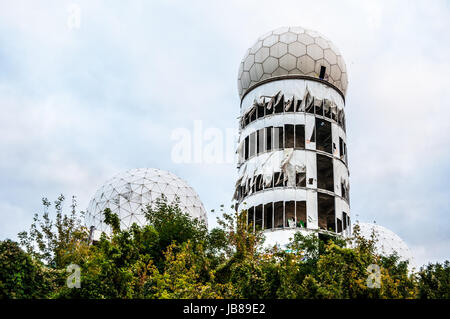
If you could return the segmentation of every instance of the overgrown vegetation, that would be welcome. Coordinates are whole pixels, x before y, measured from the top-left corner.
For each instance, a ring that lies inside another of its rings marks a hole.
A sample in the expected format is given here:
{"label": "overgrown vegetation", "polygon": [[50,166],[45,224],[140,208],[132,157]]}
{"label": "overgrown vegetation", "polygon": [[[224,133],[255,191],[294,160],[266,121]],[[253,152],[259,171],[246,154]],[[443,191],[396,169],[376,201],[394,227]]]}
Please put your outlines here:
{"label": "overgrown vegetation", "polygon": [[[104,211],[105,220],[113,231],[109,239],[105,234],[93,245],[89,245],[89,231],[82,225],[83,214],[76,211],[76,200],[72,199],[69,215],[63,212],[64,198],[62,194],[54,203],[54,219],[50,215],[51,204],[47,199],[43,200],[44,212],[41,217],[36,215],[29,231],[19,233],[19,243],[8,240],[0,242],[0,298],[277,298],[450,298],[450,263],[428,265],[417,272],[408,272],[408,264],[399,260],[398,256],[378,256],[375,251],[376,238],[364,239],[355,228],[352,247],[343,239],[331,237],[326,243],[315,234],[305,236],[298,232],[285,250],[279,248],[263,249],[264,235],[260,232],[253,232],[247,222],[246,210],[239,213],[224,213],[218,222],[219,227],[209,231],[202,222],[190,218],[176,204],[170,204],[163,198],[158,200],[154,209],[149,207],[145,213],[149,225],[141,227],[134,225],[128,230],[121,229],[118,217],[109,210]],[[70,274],[65,269],[70,263],[80,266],[81,288],[68,288],[66,281]],[[367,283],[368,267],[373,264],[380,266],[380,287],[370,288]]]}

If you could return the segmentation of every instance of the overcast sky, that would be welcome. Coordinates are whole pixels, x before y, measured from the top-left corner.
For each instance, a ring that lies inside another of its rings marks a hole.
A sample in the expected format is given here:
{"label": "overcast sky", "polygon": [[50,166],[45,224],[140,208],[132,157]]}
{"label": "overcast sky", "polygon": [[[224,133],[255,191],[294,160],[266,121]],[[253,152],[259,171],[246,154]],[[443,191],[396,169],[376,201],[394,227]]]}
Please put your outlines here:
{"label": "overcast sky", "polygon": [[[53,201],[59,193],[77,196],[80,209],[86,209],[90,198],[103,182],[117,173],[130,168],[153,167],[171,171],[184,179],[197,190],[208,212],[230,202],[236,176],[235,163],[209,164],[176,164],[170,157],[175,144],[171,133],[178,128],[193,130],[195,120],[201,120],[204,128],[232,129],[237,127],[239,104],[236,81],[239,64],[246,50],[261,35],[280,26],[301,26],[318,31],[334,42],[346,59],[349,82],[346,106],[352,218],[386,226],[403,238],[413,252],[417,264],[450,259],[450,40],[450,5],[447,1],[281,1],[19,1],[0,1],[0,239],[13,238],[31,225],[33,213],[41,211],[41,197],[46,196]],[[71,18],[77,9],[81,10],[79,23]],[[209,213],[210,224],[214,226],[215,214]]]}

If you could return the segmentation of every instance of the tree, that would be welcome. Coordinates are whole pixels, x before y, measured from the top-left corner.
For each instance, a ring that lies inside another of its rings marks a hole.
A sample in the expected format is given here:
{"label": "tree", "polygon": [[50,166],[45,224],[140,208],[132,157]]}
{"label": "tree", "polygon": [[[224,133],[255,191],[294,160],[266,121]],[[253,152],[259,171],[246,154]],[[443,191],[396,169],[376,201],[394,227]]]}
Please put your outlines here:
{"label": "tree", "polygon": [[0,299],[9,298],[19,299],[28,298],[47,298],[54,289],[51,270],[46,269],[42,264],[35,260],[27,253],[20,248],[19,244],[10,240],[0,241]]}
{"label": "tree", "polygon": [[418,274],[418,282],[419,298],[428,299],[450,299],[450,261],[446,261],[442,264],[438,263],[432,264],[431,263],[421,268]]}
{"label": "tree", "polygon": [[89,234],[87,228],[83,226],[84,213],[76,210],[77,205],[76,198],[72,196],[72,201],[70,207],[71,209],[69,215],[63,212],[65,197],[61,194],[54,203],[54,207],[56,212],[55,220],[53,221],[50,216],[49,211],[51,204],[47,197],[42,199],[44,210],[42,218],[36,213],[29,231],[25,231],[18,234],[20,243],[33,258],[40,261],[53,268],[61,268],[66,266],[72,262],[68,259],[71,259],[74,252],[79,250],[80,246],[87,247]]}

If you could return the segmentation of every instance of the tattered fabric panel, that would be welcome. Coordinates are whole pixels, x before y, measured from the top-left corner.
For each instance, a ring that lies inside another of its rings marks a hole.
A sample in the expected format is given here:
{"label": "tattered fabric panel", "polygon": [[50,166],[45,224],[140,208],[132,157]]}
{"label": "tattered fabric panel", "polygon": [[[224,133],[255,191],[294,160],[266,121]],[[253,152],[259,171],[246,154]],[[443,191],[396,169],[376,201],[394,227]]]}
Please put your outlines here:
{"label": "tattered fabric panel", "polygon": [[315,117],[316,116],[307,114],[305,117],[305,148],[308,149],[315,150],[316,148],[315,135]]}
{"label": "tattered fabric panel", "polygon": [[309,188],[317,188],[317,168],[316,170],[317,164],[317,158],[316,153],[312,152],[305,152],[306,172],[306,176],[307,180],[306,181],[306,187]]}
{"label": "tattered fabric panel", "polygon": [[324,84],[318,82],[299,79],[285,79],[283,80],[271,81],[255,88],[246,95],[242,101],[241,106],[241,114],[243,115],[253,106],[255,101],[261,102],[262,96],[267,101],[281,91],[284,95],[286,100],[294,98],[299,100],[303,99],[307,90],[309,91],[310,95],[318,99],[324,100],[324,99],[328,100],[340,110],[344,109],[344,101],[341,95],[334,89]]}
{"label": "tattered fabric panel", "polygon": [[288,186],[296,187],[296,173],[305,173],[307,165],[305,161],[306,151],[289,148],[287,149],[274,151],[269,153],[264,153],[250,159],[240,167],[236,184],[236,190],[233,198],[237,199],[238,194],[237,187],[242,186],[251,193],[251,188],[256,181],[257,175],[262,175],[262,182],[266,188],[271,184],[274,174],[282,172]]}
{"label": "tattered fabric panel", "polygon": [[316,190],[308,189],[306,193],[307,197],[306,206],[307,204],[307,218],[308,228],[311,229],[317,229],[318,227],[318,215],[317,196],[317,192]]}
{"label": "tattered fabric panel", "polygon": [[[263,205],[275,202],[286,201],[307,201],[306,189],[296,189],[282,188],[276,189],[276,188],[268,192],[257,192],[250,196],[248,196],[240,206],[241,209],[246,209],[263,204]],[[245,201],[245,205],[243,204]]]}

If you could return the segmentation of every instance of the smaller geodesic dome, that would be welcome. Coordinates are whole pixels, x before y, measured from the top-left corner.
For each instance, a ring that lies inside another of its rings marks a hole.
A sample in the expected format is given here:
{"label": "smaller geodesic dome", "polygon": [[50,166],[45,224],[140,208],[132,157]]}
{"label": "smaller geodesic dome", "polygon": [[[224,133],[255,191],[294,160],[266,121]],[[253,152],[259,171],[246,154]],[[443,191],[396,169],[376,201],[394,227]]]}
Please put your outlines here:
{"label": "smaller geodesic dome", "polygon": [[188,185],[184,180],[169,172],[157,169],[147,168],[133,169],[121,173],[115,176],[98,189],[94,197],[90,202],[86,214],[86,226],[89,228],[93,227],[98,231],[110,232],[109,226],[103,222],[103,213],[106,208],[117,214],[120,220],[120,225],[122,229],[128,229],[134,222],[140,226],[147,224],[143,210],[146,210],[147,206],[154,207],[157,199],[164,195],[167,199],[168,203],[173,203],[178,199],[178,204],[182,211],[189,214],[193,218],[197,218],[207,223],[207,216],[203,205],[198,195],[193,188]]}
{"label": "smaller geodesic dome", "polygon": [[395,252],[397,253],[402,261],[409,261],[409,265],[413,266],[414,261],[413,256],[411,252],[405,242],[396,234],[390,230],[382,226],[376,224],[370,223],[361,223],[359,222],[353,225],[353,229],[358,224],[360,228],[360,232],[361,236],[367,239],[371,238],[373,232],[375,232],[376,237],[378,241],[376,245],[376,252],[381,255],[387,256],[392,254]]}

